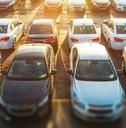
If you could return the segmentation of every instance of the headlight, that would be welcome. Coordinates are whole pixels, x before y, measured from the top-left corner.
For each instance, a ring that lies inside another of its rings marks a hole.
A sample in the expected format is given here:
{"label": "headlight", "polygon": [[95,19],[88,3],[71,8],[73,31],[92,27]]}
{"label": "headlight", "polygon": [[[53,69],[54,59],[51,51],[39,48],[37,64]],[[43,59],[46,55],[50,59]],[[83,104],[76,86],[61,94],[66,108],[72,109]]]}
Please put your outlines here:
{"label": "headlight", "polygon": [[74,104],[75,104],[79,107],[83,109],[85,108],[84,102],[83,104],[78,97],[74,91],[73,96],[74,97],[73,100]]}
{"label": "headlight", "polygon": [[42,100],[38,103],[38,107],[44,106],[48,101],[49,95],[48,97],[48,93],[46,93],[46,94]]}

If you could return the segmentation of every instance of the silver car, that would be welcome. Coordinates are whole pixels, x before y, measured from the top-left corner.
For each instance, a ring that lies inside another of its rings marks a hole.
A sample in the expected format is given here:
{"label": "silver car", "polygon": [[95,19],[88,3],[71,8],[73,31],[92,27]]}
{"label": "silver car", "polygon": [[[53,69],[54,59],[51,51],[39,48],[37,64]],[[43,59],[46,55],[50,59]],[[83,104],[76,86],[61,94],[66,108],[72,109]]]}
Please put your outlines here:
{"label": "silver car", "polygon": [[0,19],[0,49],[12,49],[10,48],[14,49],[16,45],[16,43],[21,37],[23,35],[25,26],[23,22],[19,20],[15,19]]}

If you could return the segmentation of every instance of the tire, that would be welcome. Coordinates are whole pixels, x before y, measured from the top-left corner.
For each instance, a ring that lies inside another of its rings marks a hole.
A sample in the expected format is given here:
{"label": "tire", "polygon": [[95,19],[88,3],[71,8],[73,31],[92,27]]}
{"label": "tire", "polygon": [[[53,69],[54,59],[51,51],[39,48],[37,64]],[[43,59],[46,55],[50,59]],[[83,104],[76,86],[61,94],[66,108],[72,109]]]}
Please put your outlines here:
{"label": "tire", "polygon": [[123,74],[126,74],[126,67],[124,59],[122,58],[121,64],[121,68],[123,72]]}
{"label": "tire", "polygon": [[108,41],[108,48],[111,49],[111,42],[109,38]]}
{"label": "tire", "polygon": [[16,39],[14,39],[13,42],[12,50],[15,50],[16,46]]}

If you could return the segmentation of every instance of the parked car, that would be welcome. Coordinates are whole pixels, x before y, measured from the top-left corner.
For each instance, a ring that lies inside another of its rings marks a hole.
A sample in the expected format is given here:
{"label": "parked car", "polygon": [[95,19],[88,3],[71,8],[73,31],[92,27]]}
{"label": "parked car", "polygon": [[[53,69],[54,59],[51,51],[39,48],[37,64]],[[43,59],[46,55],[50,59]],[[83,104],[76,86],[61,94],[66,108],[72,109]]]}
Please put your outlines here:
{"label": "parked car", "polygon": [[55,64],[55,57],[53,52],[53,48],[49,45],[45,44],[25,44],[21,46],[20,46],[16,53],[16,54],[11,63],[7,71],[1,86],[2,86],[0,97],[0,112],[2,116],[5,120],[9,121],[15,117],[28,117],[33,115],[36,119],[36,116],[40,117],[49,112],[50,112],[51,108],[51,98],[53,91],[53,84],[54,74],[56,73]]}
{"label": "parked car", "polygon": [[32,43],[32,42],[36,43],[40,43],[49,44],[54,48],[54,51],[57,51],[58,44],[57,41],[57,37],[58,31],[56,26],[54,20],[50,19],[34,19],[31,25],[28,35],[27,39],[27,43]]}
{"label": "parked car", "polygon": [[44,11],[45,13],[52,12],[52,11],[57,12],[57,11],[60,12],[62,11],[63,1],[64,0],[45,0],[44,3]]}
{"label": "parked car", "polygon": [[71,48],[74,44],[87,42],[98,42],[99,44],[100,40],[100,35],[97,30],[96,27],[96,26],[93,20],[91,19],[83,18],[81,19],[73,19],[68,28],[68,40],[69,48]]}
{"label": "parked car", "polygon": [[77,12],[75,11],[84,12],[85,12],[86,8],[86,1],[84,0],[68,0],[67,3],[67,10],[68,12],[73,11]]}
{"label": "parked car", "polygon": [[126,74],[126,46],[125,46],[122,53],[121,62],[121,68],[124,74]]}
{"label": "parked car", "polygon": [[12,9],[13,10],[15,5],[20,2],[22,1],[20,0],[0,0],[0,10]]}
{"label": "parked car", "polygon": [[91,0],[91,5],[93,10],[104,10],[105,12],[105,10],[109,11],[110,9],[110,1],[108,0]]}
{"label": "parked car", "polygon": [[71,50],[70,57],[70,69],[68,69],[68,73],[71,74],[71,90],[70,88],[71,94],[71,101],[73,112],[75,115],[82,119],[91,121],[114,121],[121,118],[123,114],[124,108],[124,91],[120,83],[116,70],[108,53],[104,46],[100,44],[94,43],[84,43],[82,44],[74,45]]}
{"label": "parked car", "polygon": [[121,12],[126,11],[126,1],[124,0],[110,0],[111,4],[114,8],[116,11],[120,11]]}
{"label": "parked car", "polygon": [[126,18],[111,18],[111,19],[104,21],[101,25],[101,32],[105,38],[108,44],[108,47],[112,49],[121,50],[125,47],[123,46],[126,46]]}
{"label": "parked car", "polygon": [[25,26],[23,22],[17,19],[0,19],[0,49],[9,49],[13,48],[14,49],[18,40],[19,40],[24,33],[24,30]]}

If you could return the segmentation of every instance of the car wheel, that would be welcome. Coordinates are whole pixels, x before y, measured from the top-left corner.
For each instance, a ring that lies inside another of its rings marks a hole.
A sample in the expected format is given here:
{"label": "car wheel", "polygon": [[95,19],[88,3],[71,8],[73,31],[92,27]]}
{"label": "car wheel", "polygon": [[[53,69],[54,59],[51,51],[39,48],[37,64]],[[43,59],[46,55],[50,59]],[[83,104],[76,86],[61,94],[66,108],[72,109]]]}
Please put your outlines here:
{"label": "car wheel", "polygon": [[123,58],[122,59],[121,64],[121,68],[124,74],[126,74],[125,66],[125,62]]}
{"label": "car wheel", "polygon": [[108,41],[108,48],[111,49],[111,42],[109,38]]}
{"label": "car wheel", "polygon": [[15,50],[16,46],[16,38],[15,40],[14,38],[13,43],[12,49]]}

